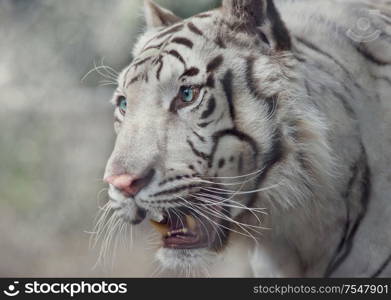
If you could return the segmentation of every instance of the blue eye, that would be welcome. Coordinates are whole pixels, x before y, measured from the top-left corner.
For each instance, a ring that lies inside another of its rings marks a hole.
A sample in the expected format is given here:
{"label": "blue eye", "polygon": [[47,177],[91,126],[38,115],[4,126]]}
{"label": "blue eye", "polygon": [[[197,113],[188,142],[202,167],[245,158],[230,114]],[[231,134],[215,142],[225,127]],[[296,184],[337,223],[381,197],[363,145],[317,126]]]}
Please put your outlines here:
{"label": "blue eye", "polygon": [[124,115],[126,113],[127,105],[127,100],[124,96],[120,96],[117,101],[117,104],[121,113]]}
{"label": "blue eye", "polygon": [[180,99],[185,103],[190,103],[194,101],[198,98],[200,91],[201,90],[197,87],[187,86],[183,86],[180,90]]}
{"label": "blue eye", "polygon": [[187,102],[191,102],[193,101],[194,93],[193,89],[189,87],[185,87],[181,89],[181,91],[182,101]]}

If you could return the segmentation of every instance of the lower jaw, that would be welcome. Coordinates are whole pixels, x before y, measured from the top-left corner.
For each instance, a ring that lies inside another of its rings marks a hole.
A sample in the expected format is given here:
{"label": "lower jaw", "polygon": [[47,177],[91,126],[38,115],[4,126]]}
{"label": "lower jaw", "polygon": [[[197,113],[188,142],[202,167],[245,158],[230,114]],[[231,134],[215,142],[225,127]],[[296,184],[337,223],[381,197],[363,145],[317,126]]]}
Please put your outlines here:
{"label": "lower jaw", "polygon": [[205,249],[210,249],[210,250],[219,248],[217,244],[218,241],[216,233],[214,231],[206,232],[203,230],[196,230],[193,234],[187,235],[162,236],[162,244],[163,248],[182,250],[184,249],[188,250]]}
{"label": "lower jaw", "polygon": [[168,245],[163,245],[163,248],[177,250],[190,250],[203,249],[207,249],[207,245],[203,246],[183,245],[178,245],[170,244]]}
{"label": "lower jaw", "polygon": [[190,250],[197,249],[204,249],[209,248],[209,246],[208,242],[202,242],[204,243],[199,242],[195,243],[179,243],[171,242],[164,240],[163,241],[163,248],[174,249],[179,249],[177,250],[184,249]]}
{"label": "lower jaw", "polygon": [[196,270],[203,267],[210,267],[216,260],[218,253],[214,251],[207,248],[191,249],[184,249],[174,248],[176,249],[161,247],[156,253],[156,258],[159,263],[164,270],[178,271],[191,269]]}

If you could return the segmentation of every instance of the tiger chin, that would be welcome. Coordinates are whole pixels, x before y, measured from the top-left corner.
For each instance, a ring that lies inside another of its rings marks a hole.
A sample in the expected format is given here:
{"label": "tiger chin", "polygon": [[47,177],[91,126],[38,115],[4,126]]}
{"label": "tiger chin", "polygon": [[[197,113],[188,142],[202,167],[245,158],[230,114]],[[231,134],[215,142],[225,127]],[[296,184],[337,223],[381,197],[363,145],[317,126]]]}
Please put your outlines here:
{"label": "tiger chin", "polygon": [[[134,60],[121,72],[113,98],[116,139],[114,149],[107,163],[104,179],[109,185],[109,208],[119,220],[135,225],[149,221],[160,235],[160,246],[155,256],[166,269],[186,269],[210,266],[235,243],[234,236],[243,236],[248,242],[247,250],[238,259],[251,266],[253,276],[273,277],[290,276],[362,276],[353,258],[357,256],[352,249],[352,240],[358,237],[357,228],[363,219],[375,180],[371,174],[382,171],[370,163],[372,154],[384,157],[384,153],[376,153],[365,138],[367,125],[362,120],[363,105],[374,97],[373,82],[362,80],[370,71],[347,64],[339,52],[328,45],[339,44],[341,51],[349,51],[351,58],[385,61],[381,53],[370,52],[387,46],[378,41],[378,45],[367,44],[365,50],[346,36],[326,34],[330,29],[325,21],[316,28],[308,22],[314,15],[332,19],[331,3],[348,17],[338,20],[338,26],[352,26],[352,19],[361,2],[310,1],[278,1],[278,8],[272,0],[223,0],[221,7],[184,19],[150,1],[145,1],[146,30],[133,49]],[[383,127],[374,125],[377,133],[382,134]],[[377,113],[372,101],[371,112]],[[377,266],[373,265],[365,269],[370,271]]]}

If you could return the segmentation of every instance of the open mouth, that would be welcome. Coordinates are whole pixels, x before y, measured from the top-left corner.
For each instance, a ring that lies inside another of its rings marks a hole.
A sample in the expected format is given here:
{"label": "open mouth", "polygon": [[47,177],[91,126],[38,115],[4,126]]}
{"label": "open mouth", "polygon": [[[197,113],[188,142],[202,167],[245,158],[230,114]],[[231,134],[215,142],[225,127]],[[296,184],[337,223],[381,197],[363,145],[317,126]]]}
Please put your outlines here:
{"label": "open mouth", "polygon": [[206,216],[195,215],[192,211],[191,213],[184,208],[178,209],[176,207],[175,212],[168,210],[161,221],[150,220],[151,223],[156,230],[162,235],[163,247],[167,248],[180,249],[214,248],[219,248],[223,243],[227,235],[226,230],[220,227],[220,221],[214,216]]}

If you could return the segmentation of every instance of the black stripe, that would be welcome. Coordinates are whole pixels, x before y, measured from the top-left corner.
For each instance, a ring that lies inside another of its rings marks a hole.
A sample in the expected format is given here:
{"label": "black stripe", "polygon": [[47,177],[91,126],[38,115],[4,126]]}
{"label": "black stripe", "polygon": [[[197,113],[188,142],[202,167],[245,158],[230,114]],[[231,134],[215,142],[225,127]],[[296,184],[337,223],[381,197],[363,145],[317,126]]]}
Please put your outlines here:
{"label": "black stripe", "polygon": [[147,41],[147,42],[142,50],[141,54],[142,53],[143,53],[148,50],[151,49],[159,49],[171,38],[170,36],[166,38],[158,44],[153,45],[149,46],[148,47],[149,43],[150,43],[156,38],[154,37]]}
{"label": "black stripe", "polygon": [[[307,60],[303,57],[298,54],[300,53],[295,53],[293,54],[296,59],[300,62],[305,63]],[[297,52],[297,49],[296,50]]]}
{"label": "black stripe", "polygon": [[352,175],[348,182],[346,190],[343,192],[342,196],[345,202],[346,210],[346,217],[344,229],[338,245],[334,252],[325,272],[325,277],[329,277],[332,272],[334,268],[334,265],[338,258],[344,246],[347,239],[350,226],[350,210],[349,199],[350,199],[354,183],[357,181],[359,172],[360,170],[359,166],[362,160],[357,161],[351,168]]}
{"label": "black stripe", "polygon": [[[391,35],[390,35],[387,33],[383,31],[382,30],[381,28],[377,28],[379,31],[380,29],[380,34],[379,36],[380,40],[385,41],[388,43],[390,43],[391,41]],[[391,21],[389,24],[391,25]]]}
{"label": "black stripe", "polygon": [[185,202],[181,199],[174,199],[170,198],[170,199],[151,200],[150,199],[146,200],[140,199],[140,202],[147,203],[148,205],[153,204],[163,204],[168,203],[172,205],[173,204],[185,204]]}
{"label": "black stripe", "polygon": [[154,57],[150,56],[146,58],[139,61],[137,61],[133,63],[133,67],[137,67],[136,68],[141,65],[150,60]]}
{"label": "black stripe", "polygon": [[[271,169],[278,163],[283,160],[285,154],[283,146],[282,138],[282,134],[280,130],[276,130],[273,137],[272,142],[273,143],[271,147],[267,152],[263,154],[263,165],[259,169],[263,170],[261,174],[256,178],[256,187],[257,189],[264,180],[268,174]],[[252,206],[258,197],[257,193],[252,195],[247,206]]]}
{"label": "black stripe", "polygon": [[[346,67],[339,61],[330,54],[322,50],[313,44],[308,41],[298,37],[296,39],[300,42],[305,46],[325,56],[331,60],[344,71],[346,75],[358,89],[363,90],[363,87],[359,85],[359,84]],[[332,77],[335,78],[335,74],[330,73],[330,71],[326,70],[318,63],[318,66],[314,66],[316,67],[320,70],[328,74]],[[296,56],[297,59],[303,62],[306,62],[306,59],[302,58],[300,58]],[[348,92],[351,93],[347,87],[341,81],[341,83]],[[304,55],[296,46],[296,51],[302,55]]]}
{"label": "black stripe", "polygon": [[258,146],[256,142],[253,138],[246,134],[234,128],[230,128],[232,129],[227,129],[216,132],[213,136],[213,142],[214,142],[210,157],[209,166],[210,168],[212,165],[215,153],[217,150],[219,142],[223,137],[228,136],[233,136],[237,138],[241,141],[248,143],[252,149],[254,154],[253,153],[253,158],[256,163],[259,152]]}
{"label": "black stripe", "polygon": [[143,53],[149,50],[154,49],[159,49],[163,46],[164,42],[162,43],[161,43],[157,45],[155,45],[149,46],[144,49],[143,49],[141,53]]}
{"label": "black stripe", "polygon": [[345,243],[345,247],[342,253],[335,261],[327,271],[329,272],[324,276],[329,277],[334,273],[350,254],[353,247],[354,238],[365,216],[368,209],[369,202],[371,189],[371,178],[370,169],[368,165],[367,157],[365,149],[362,144],[362,154],[360,159],[360,163],[363,170],[361,181],[361,204],[362,208],[357,217],[346,239]]}
{"label": "black stripe", "polygon": [[384,262],[376,272],[375,271],[371,277],[372,278],[378,277],[386,268],[390,263],[391,261],[391,254]]}
{"label": "black stripe", "polygon": [[181,55],[180,56],[179,52],[173,49],[173,50],[168,51],[168,52],[166,51],[164,52],[176,58],[181,62],[183,63],[186,68],[186,64],[185,61]]}
{"label": "black stripe", "polygon": [[368,60],[373,63],[380,66],[385,66],[390,64],[390,62],[388,62],[384,61],[379,58],[376,57],[360,44],[361,45],[353,44],[356,50],[363,56]]}
{"label": "black stripe", "polygon": [[313,96],[312,95],[312,94],[311,90],[310,85],[307,79],[305,79],[305,86],[308,98],[309,97]]}
{"label": "black stripe", "polygon": [[348,100],[345,96],[338,92],[333,89],[331,91],[337,99],[339,99],[343,106],[346,112],[352,119],[356,119],[356,115],[355,112],[350,104]]}
{"label": "black stripe", "polygon": [[229,108],[230,116],[233,122],[235,122],[235,117],[236,119],[235,112],[233,101],[233,94],[232,85],[233,75],[231,70],[228,70],[225,74],[224,78],[221,81],[228,104]]}
{"label": "black stripe", "polygon": [[195,26],[192,22],[188,22],[190,23],[187,23],[187,25],[190,31],[191,31],[196,34],[201,36],[203,35],[202,31]]}
{"label": "black stripe", "polygon": [[[382,18],[382,21],[388,25],[391,26],[391,21],[385,18]],[[391,19],[391,16],[389,16],[387,17]],[[383,11],[382,14],[384,14]]]}
{"label": "black stripe", "polygon": [[222,121],[224,117],[226,112],[224,110],[219,117],[213,122],[216,124]]}
{"label": "black stripe", "polygon": [[205,97],[207,93],[205,93],[202,98],[200,102],[193,108],[192,107],[191,112],[195,112],[198,111],[203,104],[205,100],[206,97]]}
{"label": "black stripe", "polygon": [[209,74],[209,76],[207,78],[206,84],[204,84],[208,87],[213,88],[215,87],[215,82],[213,74]]}
{"label": "black stripe", "polygon": [[205,138],[196,132],[197,131],[192,130],[193,134],[196,135],[201,142],[205,143]]}
{"label": "black stripe", "polygon": [[180,31],[183,27],[185,25],[181,24],[177,24],[179,25],[175,25],[175,26],[164,31],[155,38],[158,39],[159,39],[169,34],[174,33]]}
{"label": "black stripe", "polygon": [[[270,46],[271,46],[270,42],[266,36],[261,30],[257,30],[257,34],[263,42]],[[257,39],[256,42],[259,42]]]}
{"label": "black stripe", "polygon": [[377,76],[373,75],[373,77],[372,75],[373,79],[379,81],[377,80],[381,80],[386,81],[390,86],[391,84],[391,79],[387,77],[383,76]]}
{"label": "black stripe", "polygon": [[155,197],[163,195],[172,194],[178,193],[179,192],[183,190],[195,188],[200,187],[199,183],[198,185],[194,184],[193,185],[189,185],[183,186],[178,187],[167,190],[164,190],[159,192],[152,195],[149,196],[151,197]]}
{"label": "black stripe", "polygon": [[253,95],[258,99],[262,97],[258,90],[258,89],[254,81],[253,75],[253,71],[255,59],[254,57],[248,57],[246,60],[246,70],[245,72],[246,76],[246,80],[248,88]]}
{"label": "black stripe", "polygon": [[157,62],[159,65],[159,66],[156,73],[156,77],[159,81],[160,80],[160,76],[162,68],[163,68],[163,63],[164,65],[163,60],[161,55],[160,55],[157,61]]}
{"label": "black stripe", "polygon": [[263,155],[263,165],[262,169],[264,170],[260,176],[259,176],[261,181],[265,178],[268,172],[274,164],[275,164],[281,160],[284,156],[282,137],[280,130],[277,130],[274,134],[274,135],[272,139],[272,145],[270,149],[265,153]]}
{"label": "black stripe", "polygon": [[196,18],[207,18],[212,16],[212,14],[208,13],[200,13],[202,14],[198,14],[192,17]]}
{"label": "black stripe", "polygon": [[134,77],[127,83],[126,88],[127,88],[132,84],[140,80],[140,76],[138,75]]}
{"label": "black stripe", "polygon": [[268,2],[267,0],[267,12],[268,20],[270,21],[271,25],[272,33],[276,42],[276,50],[290,50],[292,45],[290,34],[287,29],[282,19],[281,18],[279,13],[275,6],[273,1],[269,0]]}
{"label": "black stripe", "polygon": [[197,126],[202,127],[200,128],[204,128],[211,124],[213,121],[214,120],[211,121],[197,124]]}
{"label": "black stripe", "polygon": [[207,109],[202,113],[201,118],[201,119],[205,119],[212,115],[214,111],[216,106],[216,102],[214,97],[213,96],[209,99]]}
{"label": "black stripe", "polygon": [[176,113],[178,109],[177,104],[178,96],[175,96],[171,101],[170,105],[169,110],[171,113]]}
{"label": "black stripe", "polygon": [[220,67],[223,61],[223,57],[222,55],[218,55],[218,56],[212,59],[207,65],[207,71],[208,73],[213,72],[218,68]]}
{"label": "black stripe", "polygon": [[225,163],[225,159],[223,158],[221,158],[218,163],[218,168],[220,168],[220,169],[224,167]]}
{"label": "black stripe", "polygon": [[[255,59],[254,57],[248,57],[246,60],[246,80],[248,88],[253,95],[256,99],[260,99],[264,97],[259,91],[256,83],[253,76]],[[264,103],[268,106],[267,107],[268,115],[271,115],[274,111],[275,110],[278,97],[277,95],[274,96],[266,98]]]}
{"label": "black stripe", "polygon": [[214,40],[218,47],[224,49],[226,49],[226,47],[225,43],[220,35]]}
{"label": "black stripe", "polygon": [[192,49],[193,45],[193,42],[186,38],[182,37],[178,37],[174,38],[171,42],[183,45],[191,49]]}
{"label": "black stripe", "polygon": [[165,185],[167,183],[181,180],[185,178],[187,179],[192,178],[196,176],[197,176],[197,174],[193,174],[189,175],[188,174],[184,175],[176,175],[178,176],[168,178],[162,181],[158,184],[160,186]]}
{"label": "black stripe", "polygon": [[199,157],[206,161],[209,161],[210,160],[210,156],[206,154],[201,151],[197,150],[194,145],[190,140],[187,140],[187,142],[189,145],[194,154]]}
{"label": "black stripe", "polygon": [[267,110],[268,116],[269,117],[274,113],[278,106],[278,95],[274,95],[274,96],[269,97],[265,99],[264,104],[265,102],[267,106]]}
{"label": "black stripe", "polygon": [[[328,75],[335,81],[335,74],[328,70],[324,69],[322,65],[315,61],[316,62],[309,63],[310,65],[324,73]],[[355,97],[352,92],[350,88],[347,86],[345,82],[340,82],[337,83],[342,87],[343,87],[346,92],[346,93],[350,95],[351,99],[354,99]],[[355,86],[359,89],[364,93],[365,92],[359,84],[355,81],[354,80],[348,73],[347,75]],[[344,105],[348,109],[346,110],[354,113],[353,109],[349,108],[349,101],[345,101]],[[320,87],[322,90],[322,92],[325,92],[327,88],[324,84]],[[342,100],[347,98],[343,96],[341,96],[343,97],[336,96]],[[338,93],[334,91],[336,90],[331,90],[331,92],[336,93],[340,95],[342,95]]]}
{"label": "black stripe", "polygon": [[189,77],[195,76],[199,74],[199,69],[195,67],[191,67],[190,69],[185,70],[185,72],[179,77],[181,78],[186,76]]}
{"label": "black stripe", "polygon": [[238,171],[240,175],[243,171],[243,153],[240,153],[238,160]]}
{"label": "black stripe", "polygon": [[300,37],[295,37],[297,38],[295,39],[308,48],[312,49],[312,50],[317,52],[322,55],[327,57],[330,59],[342,69],[345,73],[349,74],[349,76],[351,75],[350,73],[344,65],[330,54],[327,52],[321,49],[314,44]]}

